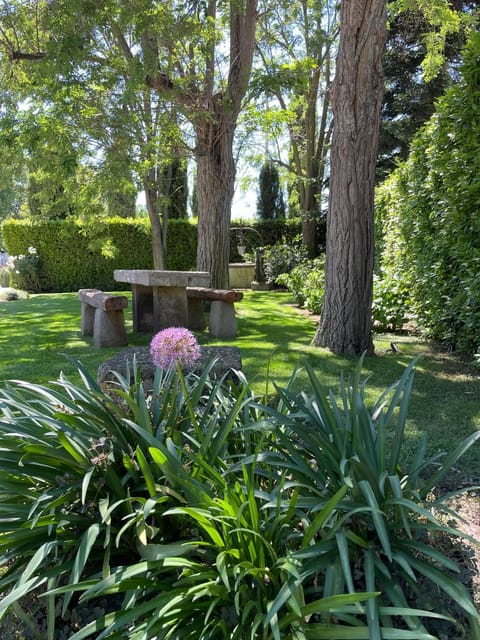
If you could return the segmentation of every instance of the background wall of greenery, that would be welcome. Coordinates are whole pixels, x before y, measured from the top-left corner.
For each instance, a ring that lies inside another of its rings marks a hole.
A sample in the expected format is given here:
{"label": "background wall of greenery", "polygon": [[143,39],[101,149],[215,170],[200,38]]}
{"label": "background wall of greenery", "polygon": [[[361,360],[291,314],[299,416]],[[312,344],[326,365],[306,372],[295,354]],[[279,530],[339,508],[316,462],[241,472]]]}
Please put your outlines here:
{"label": "background wall of greenery", "polygon": [[[20,220],[6,220],[2,226],[2,233],[8,253],[12,256],[26,255],[30,246],[35,247],[39,257],[38,271],[39,291],[48,292],[73,291],[81,288],[95,287],[114,290],[125,286],[113,280],[113,269],[153,268],[149,223],[147,219],[135,219],[113,218],[96,225],[85,225],[72,218],[63,220],[33,222]],[[168,269],[190,269],[194,264],[196,248],[196,232],[194,226],[182,220],[171,221],[168,243]]]}
{"label": "background wall of greenery", "polygon": [[398,301],[407,300],[420,325],[429,335],[446,343],[452,348],[473,353],[480,343],[480,223],[478,212],[480,197],[480,33],[475,33],[465,49],[461,80],[438,101],[435,114],[414,139],[408,160],[399,167],[380,188],[377,195],[377,219],[381,227],[383,248],[380,266],[380,278],[390,282],[389,290],[394,291],[398,284]]}
{"label": "background wall of greenery", "polygon": [[[14,277],[13,287],[31,289],[32,275],[35,275],[34,292],[65,292],[94,287],[106,290],[118,290],[125,286],[113,280],[113,270],[118,269],[153,269],[149,220],[145,218],[128,219],[117,217],[91,225],[74,218],[58,220],[7,220],[2,223],[1,231],[6,249],[11,256],[26,256],[23,266]],[[238,231],[231,232],[231,262],[242,262],[237,246],[244,243],[248,252],[253,252],[256,246],[270,246],[281,243],[291,244],[301,232],[301,219],[234,222],[231,227],[242,229],[242,243]],[[196,263],[197,227],[188,220],[169,220],[167,239],[167,270],[193,270]],[[318,222],[319,249],[324,244],[324,222]],[[34,247],[39,255],[37,260],[29,260],[28,247]],[[30,273],[34,268],[35,274]]]}

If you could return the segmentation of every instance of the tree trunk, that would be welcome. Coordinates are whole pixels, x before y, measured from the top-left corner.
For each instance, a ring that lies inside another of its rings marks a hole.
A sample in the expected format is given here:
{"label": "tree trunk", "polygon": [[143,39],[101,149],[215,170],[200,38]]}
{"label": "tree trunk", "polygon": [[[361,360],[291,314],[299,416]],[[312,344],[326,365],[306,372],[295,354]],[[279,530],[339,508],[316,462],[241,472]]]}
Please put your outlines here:
{"label": "tree trunk", "polygon": [[[211,273],[211,285],[215,288],[227,288],[229,279],[228,268],[229,258],[231,205],[234,191],[235,169],[233,154],[233,139],[237,120],[247,88],[252,66],[257,18],[257,0],[238,0],[230,3],[229,33],[230,43],[229,66],[227,82],[223,92],[214,93],[214,76],[216,67],[214,45],[207,57],[205,85],[202,103],[207,107],[206,111],[196,114],[192,120],[196,135],[197,183],[198,210],[199,214],[198,229],[197,269]],[[209,16],[214,19],[216,13],[216,0],[209,0]]]}
{"label": "tree trunk", "polygon": [[197,268],[201,271],[208,271],[211,275],[211,286],[220,289],[228,288],[228,269],[230,246],[230,225],[231,207],[234,191],[235,167],[232,149],[234,128],[234,123],[222,125],[222,118],[216,123],[205,122],[196,126],[197,146],[197,190],[199,217],[198,224]]}
{"label": "tree trunk", "polygon": [[345,0],[341,5],[340,39],[335,78],[331,96],[334,119],[334,127],[331,151],[331,172],[326,251],[325,296],[321,320],[313,343],[326,347],[339,354],[357,355],[363,352],[373,353],[373,342],[371,334],[371,314],[373,279],[374,233],[373,223],[374,189],[381,102],[383,95],[383,77],[381,64],[386,36],[386,0]]}

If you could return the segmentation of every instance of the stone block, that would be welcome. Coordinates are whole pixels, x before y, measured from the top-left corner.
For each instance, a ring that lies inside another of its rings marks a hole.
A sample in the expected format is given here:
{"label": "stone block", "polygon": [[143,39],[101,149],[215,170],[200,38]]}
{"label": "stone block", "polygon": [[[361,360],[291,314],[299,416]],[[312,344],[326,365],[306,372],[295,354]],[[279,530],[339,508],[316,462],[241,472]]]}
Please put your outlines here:
{"label": "stone block", "polygon": [[211,304],[209,320],[209,332],[212,337],[224,339],[232,339],[236,337],[237,333],[237,323],[234,305],[231,303],[225,302],[218,300],[213,300]]}
{"label": "stone block", "polygon": [[[146,390],[151,390],[156,368],[152,361],[149,345],[137,347],[131,347],[120,351],[100,365],[97,374],[97,381],[101,384],[109,386],[117,380],[112,371],[116,371],[125,378],[127,369],[127,363],[132,374],[134,358],[140,369],[142,381]],[[240,350],[236,347],[226,346],[218,346],[206,347],[202,346],[200,358],[190,370],[200,375],[210,360],[217,359],[211,375],[218,377],[225,375],[228,380],[236,381],[235,371],[240,371],[242,367]]]}

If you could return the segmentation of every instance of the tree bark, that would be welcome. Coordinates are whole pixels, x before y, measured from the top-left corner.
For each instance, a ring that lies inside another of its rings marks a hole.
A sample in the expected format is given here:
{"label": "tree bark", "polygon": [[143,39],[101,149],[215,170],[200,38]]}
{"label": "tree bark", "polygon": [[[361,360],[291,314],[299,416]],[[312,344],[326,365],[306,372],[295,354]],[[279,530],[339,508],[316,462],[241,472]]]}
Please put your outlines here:
{"label": "tree bark", "polygon": [[228,270],[230,246],[230,228],[231,206],[234,192],[235,166],[232,149],[234,129],[234,123],[223,123],[220,117],[215,123],[205,123],[196,127],[197,152],[197,191],[199,215],[198,224],[197,267],[200,271],[208,271],[211,275],[211,286],[220,289],[227,289],[229,285],[228,278]]}
{"label": "tree bark", "polygon": [[373,277],[374,231],[374,189],[381,104],[383,93],[382,57],[387,33],[385,0],[345,0],[341,5],[340,39],[335,78],[331,95],[334,123],[331,153],[331,172],[326,251],[325,296],[321,319],[314,340],[315,344],[326,347],[338,354],[357,355],[364,352],[373,353],[373,342],[371,332],[371,316]]}
{"label": "tree bark", "polygon": [[[257,18],[257,0],[237,0],[230,3],[230,48],[228,77],[225,89],[217,94],[213,94],[214,50],[210,53],[211,65],[207,59],[205,89],[203,95],[203,103],[206,108],[204,113],[195,113],[190,116],[194,126],[196,135],[197,184],[198,210],[199,218],[198,227],[197,269],[211,273],[211,286],[215,288],[228,288],[228,275],[231,205],[234,191],[235,169],[233,154],[233,139],[237,120],[247,88],[252,66]],[[214,6],[215,1],[210,1],[210,15],[215,16]]]}

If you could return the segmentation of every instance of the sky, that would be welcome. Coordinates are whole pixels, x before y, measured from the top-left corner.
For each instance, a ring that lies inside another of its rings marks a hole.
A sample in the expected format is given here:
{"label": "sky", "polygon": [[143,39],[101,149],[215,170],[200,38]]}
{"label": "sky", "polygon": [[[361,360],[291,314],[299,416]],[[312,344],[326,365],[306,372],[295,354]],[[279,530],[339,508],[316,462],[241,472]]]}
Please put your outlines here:
{"label": "sky", "polygon": [[256,212],[256,194],[254,190],[250,189],[244,193],[237,187],[232,204],[232,220],[245,219],[251,219],[255,218]]}

